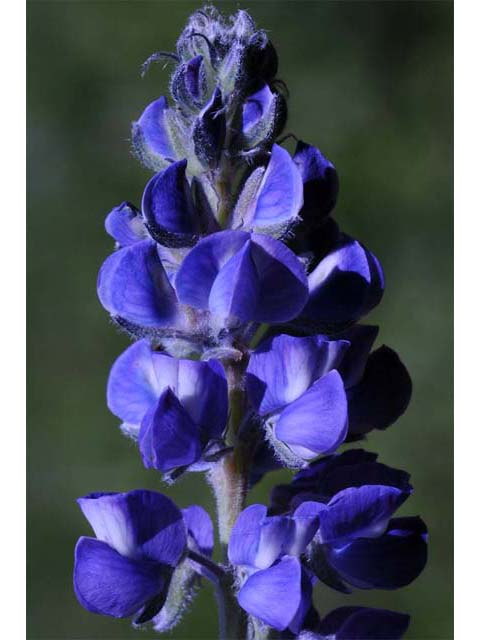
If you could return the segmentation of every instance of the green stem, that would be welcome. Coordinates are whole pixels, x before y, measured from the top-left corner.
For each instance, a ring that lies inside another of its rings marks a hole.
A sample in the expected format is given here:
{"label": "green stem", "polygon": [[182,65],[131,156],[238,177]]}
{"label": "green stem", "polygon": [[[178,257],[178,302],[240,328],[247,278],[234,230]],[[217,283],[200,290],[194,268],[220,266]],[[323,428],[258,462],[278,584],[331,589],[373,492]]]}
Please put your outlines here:
{"label": "green stem", "polygon": [[225,558],[231,531],[238,516],[244,507],[248,485],[248,458],[243,443],[238,437],[238,432],[244,416],[246,403],[243,379],[244,362],[226,361],[224,365],[227,374],[229,403],[229,417],[227,443],[233,447],[233,451],[216,464],[210,472],[209,479],[216,498],[220,542],[223,548]]}
{"label": "green stem", "polygon": [[[228,564],[228,544],[232,529],[238,516],[245,506],[248,483],[248,455],[244,444],[238,435],[245,412],[246,403],[243,378],[245,365],[243,361],[226,360],[223,364],[227,375],[229,402],[229,418],[227,442],[234,450],[213,466],[209,473],[209,480],[216,499],[219,534],[224,562]],[[247,633],[247,615],[240,607],[236,598],[235,572],[231,571],[218,581],[216,591],[219,613],[220,635],[221,640],[245,640]]]}
{"label": "green stem", "polygon": [[270,325],[264,323],[260,325],[255,333],[252,338],[249,345],[251,349],[255,349],[263,338],[270,328]]}
{"label": "green stem", "polygon": [[217,602],[219,625],[219,640],[242,640],[246,639],[248,621],[246,613],[241,609],[235,596],[235,589],[232,577],[228,576],[224,579],[219,581],[215,586],[215,594]]}

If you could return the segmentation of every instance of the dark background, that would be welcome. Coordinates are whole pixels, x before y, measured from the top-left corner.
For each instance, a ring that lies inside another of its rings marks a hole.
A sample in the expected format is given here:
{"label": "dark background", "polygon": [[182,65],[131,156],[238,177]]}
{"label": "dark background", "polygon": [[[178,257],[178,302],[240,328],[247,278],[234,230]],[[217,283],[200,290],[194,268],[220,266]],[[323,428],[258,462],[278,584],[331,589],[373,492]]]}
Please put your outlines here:
{"label": "dark background", "polygon": [[[128,343],[110,324],[96,297],[96,270],[113,247],[103,228],[104,215],[124,198],[138,203],[148,174],[129,153],[129,123],[138,117],[146,104],[166,91],[168,71],[157,65],[141,80],[139,65],[156,49],[172,50],[186,18],[200,4],[188,2],[103,2],[30,2],[28,15],[29,173],[28,241],[29,335],[28,389],[29,393],[29,518],[28,523],[29,639],[154,637],[154,633],[133,632],[128,623],[89,614],[76,603],[71,587],[72,555],[77,537],[90,531],[74,500],[89,491],[163,487],[155,474],[144,469],[134,445],[122,437],[105,404],[105,383],[111,363]],[[372,436],[365,446],[379,451],[384,462],[410,470],[416,493],[401,510],[405,514],[421,513],[431,529],[429,566],[416,583],[396,593],[358,592],[345,598],[320,586],[316,591],[321,613],[338,604],[370,604],[412,613],[409,639],[446,639],[452,637],[452,42],[453,5],[445,2],[249,2],[245,4],[217,3],[226,11],[249,8],[259,25],[268,29],[280,55],[280,74],[291,91],[289,131],[321,148],[337,167],[342,181],[336,219],[378,255],[386,271],[387,289],[382,304],[368,319],[381,325],[380,340],[398,349],[414,380],[414,396],[407,414],[387,432]],[[216,616],[211,590],[206,586],[185,619],[168,638],[215,638]],[[213,514],[213,502],[202,476],[193,473],[170,491],[181,507],[199,501]],[[269,488],[288,473],[273,474],[252,497],[252,501],[265,500]]]}

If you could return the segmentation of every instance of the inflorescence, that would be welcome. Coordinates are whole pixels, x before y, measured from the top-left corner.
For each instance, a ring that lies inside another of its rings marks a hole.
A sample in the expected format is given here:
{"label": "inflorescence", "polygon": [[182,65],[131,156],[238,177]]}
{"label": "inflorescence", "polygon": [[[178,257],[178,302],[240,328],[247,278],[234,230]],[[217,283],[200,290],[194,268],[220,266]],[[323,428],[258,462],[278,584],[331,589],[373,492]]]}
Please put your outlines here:
{"label": "inflorescence", "polygon": [[[126,201],[109,212],[105,227],[117,244],[98,274],[98,296],[113,321],[134,340],[111,368],[106,399],[110,409],[121,421],[121,431],[136,442],[144,467],[157,470],[169,484],[187,472],[205,472],[215,494],[222,559],[213,561],[214,529],[209,514],[197,504],[181,510],[163,494],[147,490],[90,494],[77,501],[97,536],[80,538],[75,551],[74,587],[79,602],[92,613],[132,619],[137,627],[150,623],[158,632],[170,629],[180,620],[203,579],[212,582],[217,596],[221,638],[299,637],[305,640],[328,638],[401,638],[408,625],[408,616],[386,610],[347,606],[320,617],[312,605],[312,589],[319,581],[344,594],[356,589],[395,589],[409,584],[424,569],[427,553],[427,530],[421,518],[394,515],[412,492],[408,474],[377,461],[377,455],[356,447],[337,452],[340,445],[361,440],[373,429],[385,430],[407,410],[412,380],[397,354],[387,346],[374,347],[379,327],[357,323],[381,301],[385,281],[379,260],[359,242],[341,231],[331,216],[339,192],[335,166],[316,148],[298,139],[293,157],[278,141],[287,121],[287,90],[277,76],[278,58],[272,42],[242,9],[227,20],[213,6],[193,13],[178,41],[176,53],[155,53],[144,65],[167,58],[175,65],[170,81],[171,105],[164,96],[151,103],[133,125],[132,142],[137,157],[155,173],[145,187],[140,209]],[[248,491],[269,472],[283,466],[297,471],[291,483],[274,487],[269,505],[246,505]]]}

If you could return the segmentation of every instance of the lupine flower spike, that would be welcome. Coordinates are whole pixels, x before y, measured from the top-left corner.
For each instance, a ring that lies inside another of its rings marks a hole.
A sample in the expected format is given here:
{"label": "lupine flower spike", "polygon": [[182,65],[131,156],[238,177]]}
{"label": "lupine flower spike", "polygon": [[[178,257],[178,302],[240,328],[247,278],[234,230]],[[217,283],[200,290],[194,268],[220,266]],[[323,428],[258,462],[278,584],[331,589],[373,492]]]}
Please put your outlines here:
{"label": "lupine flower spike", "polygon": [[[217,561],[213,560],[214,530],[209,514],[198,504],[179,509],[166,495],[147,490],[91,494],[77,500],[96,537],[81,537],[75,549],[74,586],[79,603],[91,613],[132,620],[135,627],[150,625],[160,633],[178,624],[199,587],[208,582],[216,592],[219,611],[219,637],[259,640],[269,637],[316,639],[402,638],[410,620],[405,614],[347,604],[323,616],[312,607],[313,589],[332,588],[346,595],[356,589],[400,589],[420,575],[427,558],[427,528],[419,516],[396,514],[413,491],[408,473],[378,462],[376,454],[357,448],[337,452],[343,444],[366,440],[369,431],[387,429],[399,419],[409,404],[412,388],[410,377],[398,355],[389,346],[374,347],[380,328],[359,322],[381,302],[385,280],[379,259],[358,240],[341,231],[333,216],[340,184],[335,166],[315,147],[299,140],[292,154],[280,142],[287,120],[287,87],[278,77],[278,57],[272,42],[243,9],[227,19],[211,6],[193,13],[178,40],[175,52],[154,53],[142,68],[167,57],[173,64],[169,97],[156,97],[132,124],[132,149],[152,174],[137,206],[125,200],[108,214],[104,226],[116,244],[98,273],[98,297],[114,323],[133,341],[113,364],[107,387],[107,402],[124,435],[134,440],[138,462],[169,484],[190,472],[204,473],[215,494],[220,549]],[[283,466],[296,471],[291,483],[274,487],[269,505],[248,504],[248,490],[268,473]]]}

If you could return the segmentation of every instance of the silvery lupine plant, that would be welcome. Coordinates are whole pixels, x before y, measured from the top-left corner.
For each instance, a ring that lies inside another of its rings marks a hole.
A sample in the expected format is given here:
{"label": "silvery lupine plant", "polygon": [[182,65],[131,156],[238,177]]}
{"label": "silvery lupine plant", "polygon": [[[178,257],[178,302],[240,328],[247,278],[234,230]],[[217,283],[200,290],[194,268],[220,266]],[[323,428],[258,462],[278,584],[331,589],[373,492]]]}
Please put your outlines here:
{"label": "silvery lupine plant", "polygon": [[[337,454],[339,446],[363,439],[373,429],[385,430],[403,414],[411,397],[411,380],[398,355],[387,346],[374,347],[379,327],[357,323],[381,301],[385,279],[378,259],[359,242],[341,231],[331,215],[337,200],[338,178],[334,165],[315,147],[298,140],[293,156],[278,142],[287,120],[286,87],[277,77],[278,56],[271,42],[242,9],[227,20],[211,6],[192,14],[173,53],[157,52],[144,65],[166,59],[174,63],[170,84],[171,102],[162,96],[150,104],[133,125],[132,142],[136,155],[154,174],[145,187],[140,209],[125,201],[108,213],[105,228],[115,241],[115,249],[100,268],[98,297],[114,322],[131,337],[132,343],[111,367],[106,399],[124,434],[137,444],[139,461],[171,483],[189,471],[205,473],[216,497],[219,550],[214,561],[214,528],[208,512],[195,504],[182,509],[161,493],[143,490],[90,494],[77,501],[97,537],[81,537],[75,550],[74,587],[79,603],[92,613],[132,619],[135,626],[151,625],[161,633],[179,622],[201,583],[212,583],[218,600],[220,638],[401,638],[408,625],[408,616],[385,610],[346,606],[320,617],[312,603],[312,591],[319,582],[345,594],[354,589],[395,589],[409,584],[424,569],[428,534],[421,518],[394,515],[412,492],[408,474],[377,462],[375,454],[354,447]],[[274,488],[269,505],[247,504],[248,492],[268,472],[283,467],[297,470],[291,483]]]}

